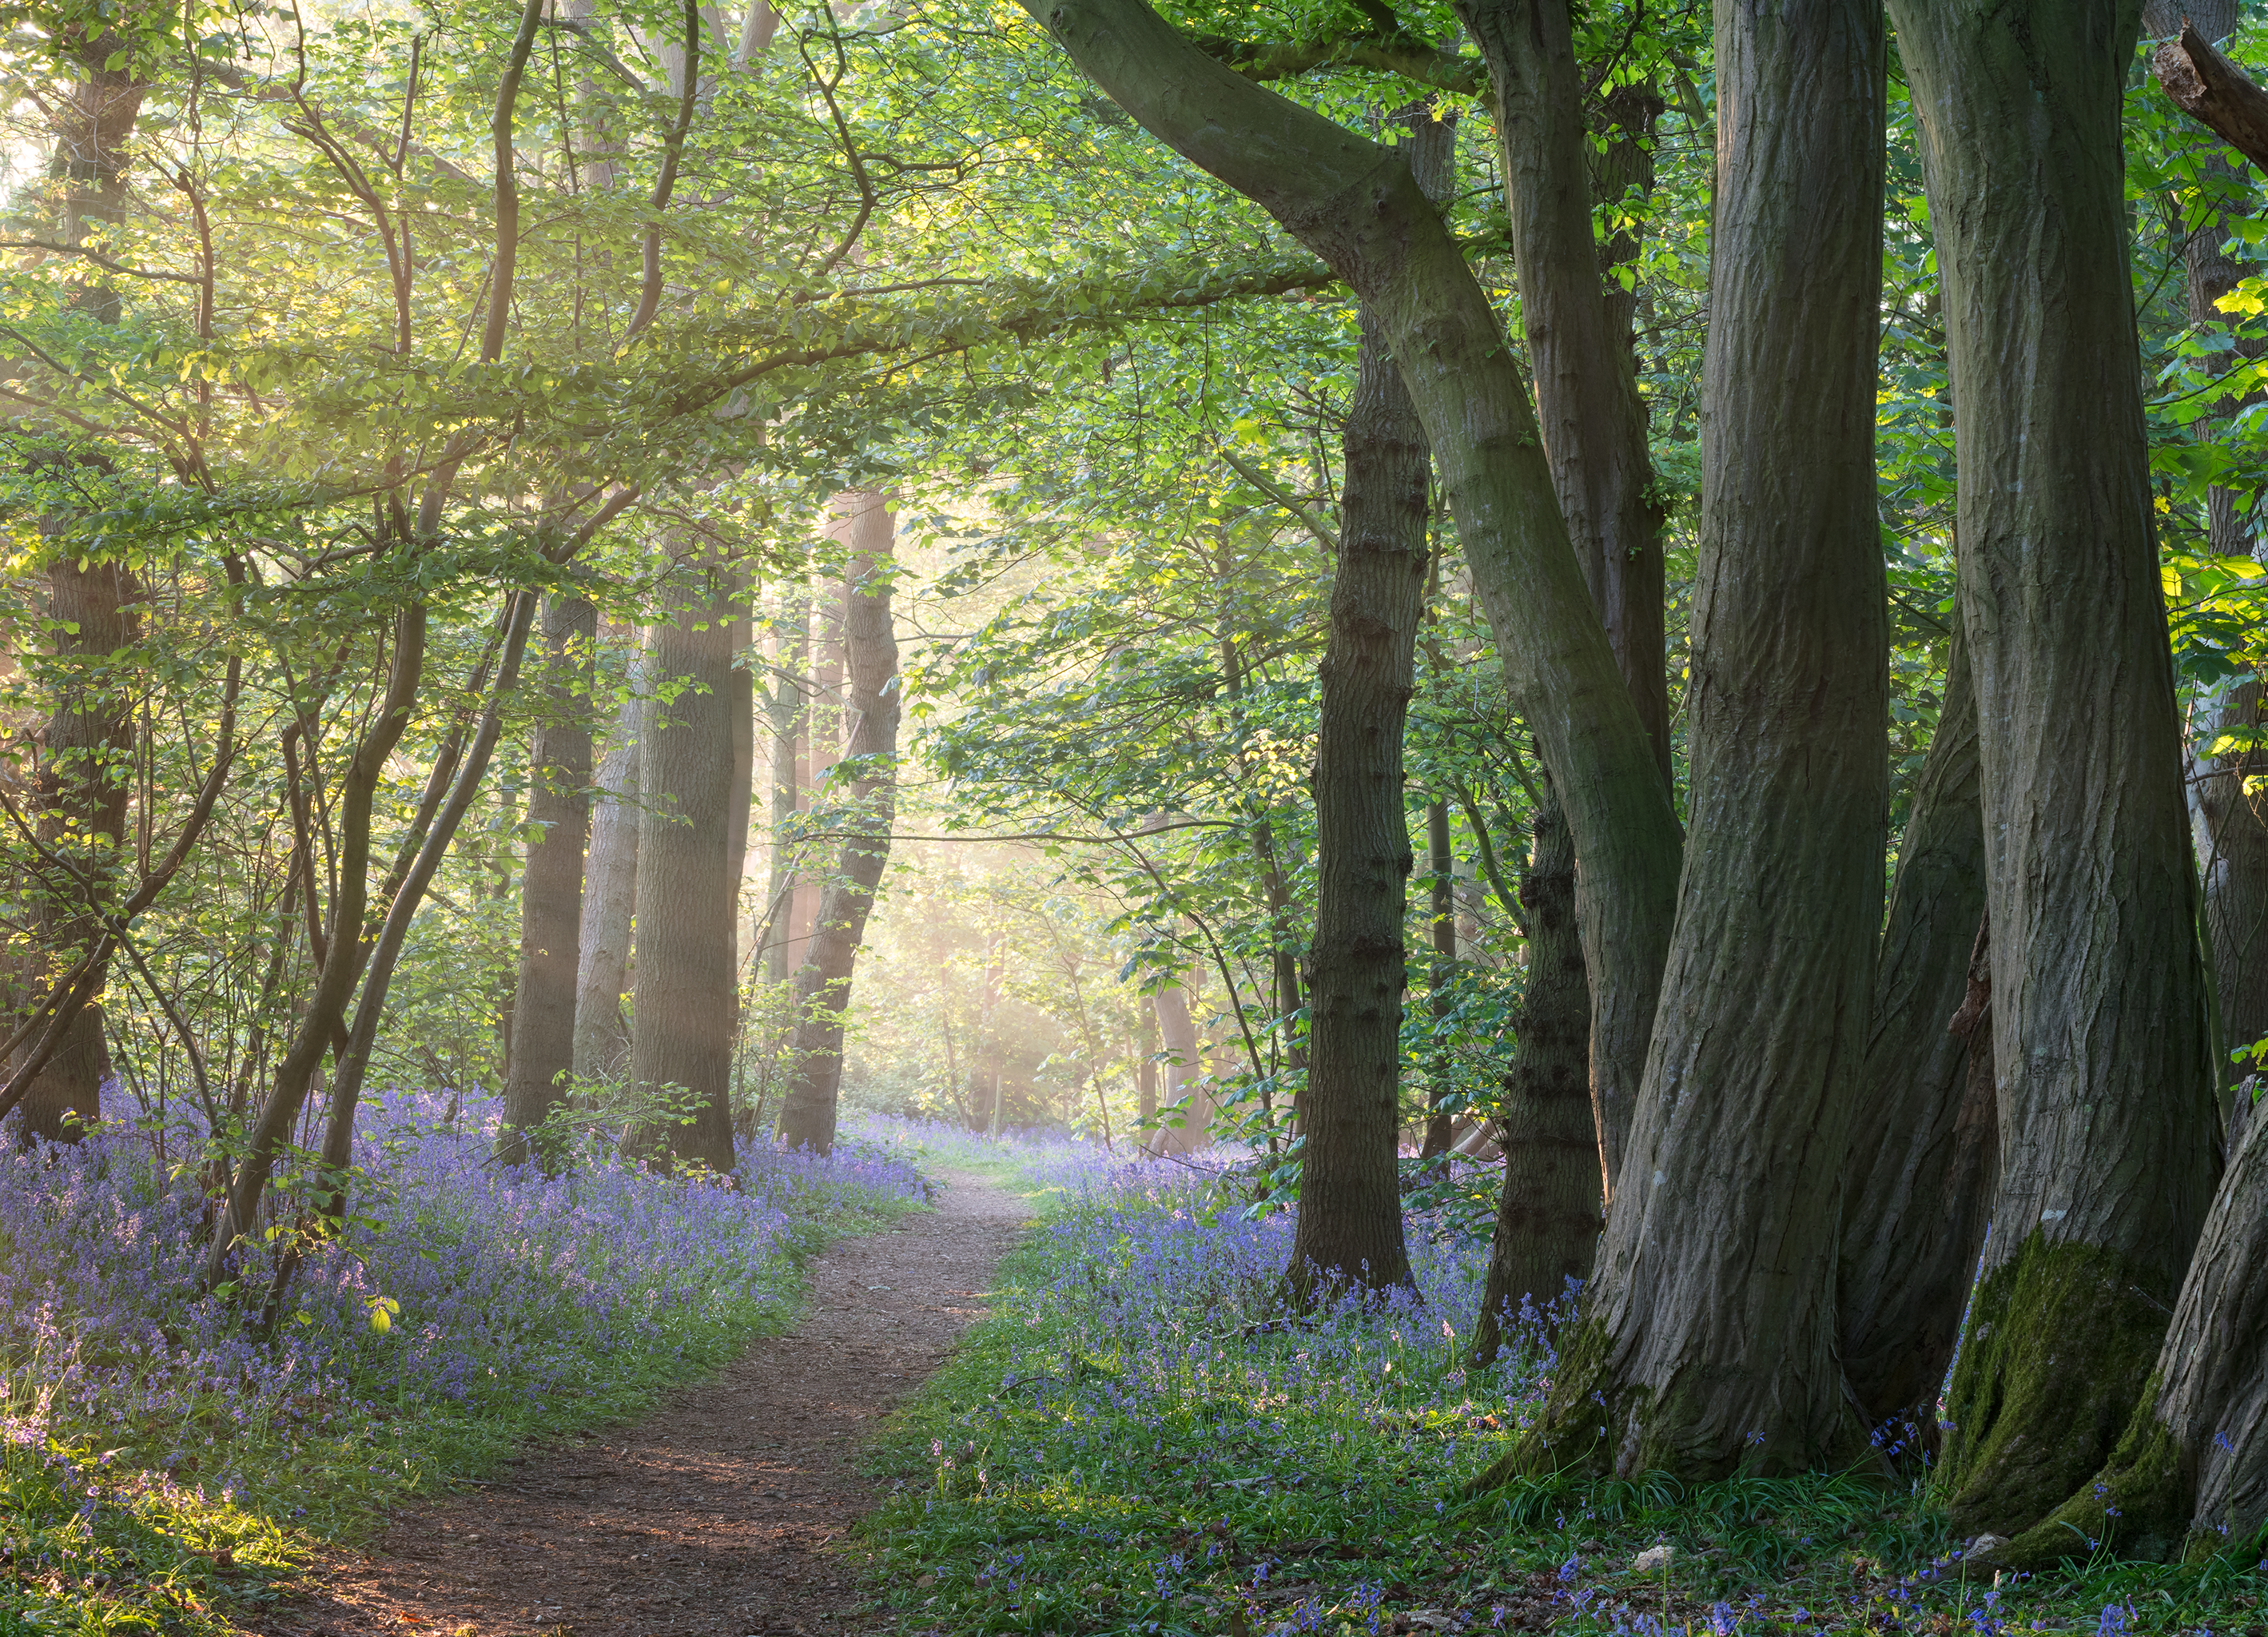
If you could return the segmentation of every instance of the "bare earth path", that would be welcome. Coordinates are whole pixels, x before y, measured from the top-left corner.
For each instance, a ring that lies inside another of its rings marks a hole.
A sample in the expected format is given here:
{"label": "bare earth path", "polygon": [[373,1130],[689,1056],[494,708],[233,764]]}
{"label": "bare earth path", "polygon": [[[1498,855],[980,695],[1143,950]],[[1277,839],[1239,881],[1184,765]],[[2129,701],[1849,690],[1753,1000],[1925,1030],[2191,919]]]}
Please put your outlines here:
{"label": "bare earth path", "polygon": [[1029,1213],[1023,1202],[980,1176],[953,1175],[933,1213],[913,1215],[887,1231],[837,1242],[812,1265],[809,1312],[795,1332],[759,1344],[713,1380],[687,1390],[638,1426],[587,1434],[526,1456],[488,1486],[401,1515],[366,1552],[341,1557],[318,1571],[314,1589],[261,1622],[267,1637],[358,1637],[431,1632],[440,1637],[511,1637],[564,1631],[571,1637],[725,1637],[841,1631],[852,1589],[828,1548],[876,1499],[875,1486],[855,1471],[855,1449],[869,1428],[944,1359],[958,1332],[981,1311],[980,1294]]}

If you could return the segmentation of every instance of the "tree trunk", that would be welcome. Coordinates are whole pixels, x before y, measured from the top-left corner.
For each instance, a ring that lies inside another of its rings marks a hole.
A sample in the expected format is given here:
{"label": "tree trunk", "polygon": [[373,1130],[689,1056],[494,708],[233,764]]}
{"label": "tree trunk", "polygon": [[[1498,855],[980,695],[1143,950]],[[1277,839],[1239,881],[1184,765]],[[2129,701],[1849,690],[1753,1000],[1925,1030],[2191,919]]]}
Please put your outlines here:
{"label": "tree trunk", "polygon": [[657,1159],[665,1148],[676,1160],[728,1174],[735,1164],[729,1102],[734,903],[729,887],[728,813],[732,770],[732,576],[722,566],[696,566],[689,604],[674,621],[657,626],[652,659],[656,687],[681,679],[690,685],[673,701],[650,700],[641,736],[637,904],[630,1080],[642,1095],[681,1091],[690,1121],[643,1122],[624,1135],[625,1149]]}
{"label": "tree trunk", "polygon": [[1536,734],[1565,807],[1579,856],[1579,918],[1592,985],[1594,1087],[1602,1107],[1628,1106],[1643,1075],[1676,901],[1682,838],[1657,756],[1596,613],[1559,511],[1529,397],[1487,299],[1402,157],[1241,78],[1181,37],[1140,0],[1026,0],[1080,68],[1154,136],[1262,206],[1348,282],[1390,343],[1427,439],[1520,713]]}
{"label": "tree trunk", "polygon": [[2058,1506],[2103,1464],[2140,1394],[2213,1192],[2216,1124],[2171,667],[2156,556],[2125,239],[2120,95],[2135,44],[2134,12],[2106,0],[2080,6],[1940,6],[1896,0],[1892,8],[1913,92],[1940,270],[1956,430],[1960,590],[1978,701],[2001,1164],[1970,1331],[1948,1395],[1952,1431],[1939,1470],[1956,1528],[2014,1536]]}
{"label": "tree trunk", "polygon": [[[123,565],[59,557],[49,569],[47,615],[54,628],[55,711],[41,734],[35,787],[38,842],[70,869],[40,868],[34,911],[40,951],[57,975],[75,965],[100,935],[100,912],[112,898],[125,834],[132,749],[131,694],[112,668],[111,656],[138,640],[137,586]],[[69,1024],[61,1046],[32,1081],[18,1106],[21,1134],[70,1142],[99,1121],[101,1089],[113,1074],[100,1005],[90,1000]],[[28,1056],[37,1043],[27,1042],[18,1061]]]}
{"label": "tree trunk", "polygon": [[527,819],[538,834],[527,849],[521,886],[522,923],[517,984],[497,1154],[500,1164],[519,1164],[535,1157],[525,1134],[565,1102],[574,1057],[579,931],[583,907],[583,861],[589,827],[592,741],[588,714],[596,630],[596,610],[586,599],[546,601],[542,630],[547,651],[548,715],[536,729]]}
{"label": "tree trunk", "polygon": [[763,928],[763,975],[768,984],[784,985],[791,974],[789,938],[795,890],[793,846],[789,837],[802,800],[799,752],[806,719],[803,675],[807,648],[808,604],[797,590],[784,594],[774,639],[774,663],[766,697],[767,723],[771,734],[770,821],[770,846]]}
{"label": "tree trunk", "polygon": [[[1410,1280],[1397,1169],[1400,1033],[1406,982],[1404,887],[1413,864],[1403,795],[1403,743],[1427,579],[1429,455],[1424,435],[1380,325],[1364,317],[1355,393],[1344,434],[1344,476],[1339,549],[1331,594],[1313,782],[1316,822],[1317,920],[1308,962],[1310,1059],[1304,1104],[1300,1199],[1285,1289],[1292,1304],[1304,1309],[1351,1287],[1380,1291]],[[1454,128],[1421,107],[1406,116],[1403,151],[1421,188],[1438,196],[1452,185]]]}
{"label": "tree trunk", "polygon": [[2091,1555],[2082,1539],[2124,1557],[2161,1559],[2184,1544],[2193,1558],[2246,1545],[2268,1522],[2268,1120],[2252,1120],[2242,1135],[2199,1237],[2145,1394],[2104,1468],[2048,1518],[1992,1555],[1993,1564],[2036,1568]]}
{"label": "tree trunk", "polygon": [[1518,892],[1527,921],[1527,976],[1517,1022],[1517,1050],[1504,1085],[1503,1125],[1518,1139],[1506,1147],[1506,1172],[1470,1360],[1480,1368],[1494,1362],[1505,1343],[1507,1321],[1538,1321],[1592,1270],[1602,1223],[1597,1141],[1587,1076],[1589,1005],[1580,941],[1575,925],[1575,856],[1563,813],[1549,799],[1535,813],[1532,861]]}
{"label": "tree trunk", "polygon": [[1862,1096],[1852,1125],[1838,1279],[1843,1367],[1860,1409],[1877,1425],[1901,1414],[1929,1427],[1979,1254],[1998,1163],[1990,1021],[1956,1032],[1952,1026],[1969,993],[1968,971],[1985,902],[1976,702],[1963,636],[1955,630],[1940,721],[1918,784],[1896,872],[1877,970]]}
{"label": "tree trunk", "polygon": [[594,781],[596,793],[591,828],[585,889],[581,910],[571,1069],[578,1080],[597,1080],[625,1073],[630,1043],[620,1006],[628,983],[639,861],[641,742],[644,703],[634,695],[621,706]]}
{"label": "tree trunk", "polygon": [[1157,1025],[1160,1048],[1169,1057],[1165,1067],[1161,1113],[1179,1116],[1183,1123],[1179,1130],[1169,1127],[1160,1130],[1158,1149],[1160,1154],[1186,1154],[1204,1146],[1205,1125],[1197,1109],[1196,1084],[1199,1075],[1199,1044],[1188,991],[1177,983],[1159,990],[1150,999]]}
{"label": "tree trunk", "polygon": [[1163,1135],[1155,1124],[1159,1111],[1159,1078],[1156,1055],[1160,1049],[1159,1017],[1152,998],[1141,996],[1138,1004],[1136,1082],[1141,1135],[1139,1144],[1144,1152],[1154,1155],[1164,1152]]}
{"label": "tree trunk", "polygon": [[[895,522],[885,495],[861,490],[847,498],[850,529],[843,623],[850,724],[844,757],[857,765],[835,776],[848,787],[836,808],[850,830],[821,897],[810,957],[796,976],[795,1033],[789,1057],[792,1075],[784,1105],[783,1134],[787,1145],[828,1152],[836,1138],[844,1027],[857,955],[887,860],[895,808],[895,760],[900,699],[889,585]],[[996,1073],[993,1096],[997,1119],[999,1090]]]}
{"label": "tree trunk", "polygon": [[1866,0],[1743,1],[1717,9],[1720,125],[1705,384],[1704,489],[1690,664],[1690,823],[1679,911],[1645,1085],[1581,1327],[1565,1344],[1543,1419],[1499,1470],[1667,1471],[1690,1478],[1807,1470],[1864,1448],[1836,1359],[1835,1242],[1847,1124],[1857,1096],[1881,902],[1887,768],[1887,606],[1873,460],[1887,51],[1880,11]]}

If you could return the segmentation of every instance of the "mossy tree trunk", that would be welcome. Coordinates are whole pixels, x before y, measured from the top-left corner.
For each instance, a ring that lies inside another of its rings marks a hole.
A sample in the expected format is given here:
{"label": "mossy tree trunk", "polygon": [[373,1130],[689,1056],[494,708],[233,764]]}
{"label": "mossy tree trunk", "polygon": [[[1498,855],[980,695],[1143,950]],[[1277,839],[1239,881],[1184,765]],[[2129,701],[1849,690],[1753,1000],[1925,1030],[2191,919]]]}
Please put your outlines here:
{"label": "mossy tree trunk", "polygon": [[[1397,1169],[1400,1036],[1407,977],[1405,883],[1414,866],[1403,788],[1403,746],[1428,571],[1428,447],[1381,326],[1364,317],[1357,384],[1344,435],[1345,469],[1338,548],[1320,679],[1321,702],[1313,785],[1316,814],[1317,921],[1308,962],[1309,1043],[1300,1199],[1285,1286],[1287,1299],[1303,1309],[1349,1287],[1377,1291],[1410,1281]],[[1454,165],[1454,129],[1421,107],[1405,122],[1404,154],[1428,195],[1445,193]]]}
{"label": "mossy tree trunk", "polygon": [[588,714],[596,610],[587,599],[547,599],[544,613],[547,713],[536,730],[527,821],[537,834],[528,844],[521,885],[522,924],[504,1108],[497,1147],[499,1161],[512,1165],[534,1158],[525,1134],[564,1103],[573,1057],[585,852],[589,825],[592,741]]}
{"label": "mossy tree trunk", "polygon": [[1838,1278],[1843,1368],[1859,1406],[1878,1425],[1902,1414],[1926,1426],[1952,1354],[1960,1314],[1975,1271],[1997,1171],[1997,1123],[1989,1016],[1952,1028],[1969,995],[1968,976],[1985,899],[1976,700],[1964,638],[1954,631],[1940,722],[1918,781],[1899,855],[1879,959],[1860,1099],[1852,1128]]}
{"label": "mossy tree trunk", "polygon": [[2119,120],[2137,24],[2132,5],[1892,2],[1914,98],[1943,291],[1956,433],[1960,589],[1978,702],[2001,1162],[1972,1329],[1953,1382],[1941,1481],[1956,1529],[2014,1535],[2059,1505],[2104,1464],[2139,1398],[2213,1193],[2216,1117],[2172,674],[2155,549],[2129,269]]}
{"label": "mossy tree trunk", "polygon": [[1455,520],[1517,708],[1535,734],[1559,789],[1580,856],[1579,918],[1592,986],[1594,1075],[1633,1088],[1642,1077],[1676,900],[1682,837],[1655,751],[1596,613],[1560,513],[1530,397],[1484,292],[1400,155],[1245,79],[1179,34],[1141,0],[1027,0],[1027,4],[1084,71],[1137,121],[1189,159],[1255,201],[1346,280],[1388,340],[1433,453],[1443,499]]}
{"label": "mossy tree trunk", "polygon": [[[848,832],[822,892],[808,956],[796,976],[788,1085],[783,1106],[782,1137],[791,1146],[828,1151],[835,1139],[843,1059],[844,1017],[863,933],[888,859],[895,808],[895,756],[900,704],[889,581],[895,521],[885,495],[861,490],[850,498],[848,561],[843,616],[843,661],[849,682],[849,733],[843,754],[852,768],[834,777],[843,785],[835,807]],[[993,1074],[993,1117],[998,1126],[1000,1079]]]}
{"label": "mossy tree trunk", "polygon": [[1505,1081],[1499,1119],[1506,1134],[1505,1174],[1483,1297],[1469,1354],[1476,1367],[1493,1363],[1506,1343],[1506,1322],[1543,1317],[1568,1292],[1569,1282],[1589,1279],[1602,1225],[1598,1147],[1588,1084],[1588,994],[1576,919],[1574,848],[1563,813],[1549,799],[1535,814],[1532,858],[1518,892],[1526,923],[1527,975],[1517,1021],[1517,1047]]}
{"label": "mossy tree trunk", "polygon": [[1685,874],[1649,1066],[1592,1288],[1539,1421],[1499,1470],[1667,1471],[1688,1478],[1808,1470],[1863,1447],[1836,1357],[1835,1241],[1848,1121],[1859,1086],[1881,909],[1887,772],[1887,630],[1873,459],[1886,47],[1880,11],[1866,0],[1719,4],[1715,21],[1720,120],[1704,407],[1704,484],[1689,693],[1691,787]]}

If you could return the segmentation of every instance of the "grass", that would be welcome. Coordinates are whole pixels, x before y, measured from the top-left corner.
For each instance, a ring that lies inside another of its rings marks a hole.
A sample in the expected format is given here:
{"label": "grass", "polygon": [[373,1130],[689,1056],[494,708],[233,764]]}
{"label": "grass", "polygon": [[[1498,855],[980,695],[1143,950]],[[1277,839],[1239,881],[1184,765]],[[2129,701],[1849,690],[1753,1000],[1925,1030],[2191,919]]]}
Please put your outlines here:
{"label": "grass", "polygon": [[[364,1193],[371,1215],[322,1267],[307,1274],[275,1340],[253,1338],[225,1298],[192,1304],[181,1273],[195,1211],[168,1214],[161,1178],[122,1147],[108,1156],[57,1156],[48,1199],[18,1194],[0,1231],[0,1257],[56,1268],[0,1299],[0,1637],[225,1633],[228,1616],[268,1601],[324,1545],[363,1536],[389,1507],[486,1473],[531,1444],[644,1414],[668,1389],[709,1372],[793,1321],[802,1296],[801,1265],[827,1242],[921,1208],[916,1178],[880,1156],[793,1160],[751,1172],[753,1196],[615,1166],[554,1181],[497,1174],[473,1161],[488,1140],[403,1123],[391,1153],[373,1149]],[[397,1291],[383,1331],[372,1323],[372,1301]],[[92,1237],[108,1249],[74,1261],[70,1249]]]}
{"label": "grass", "polygon": [[[1893,1633],[1992,1637],[2007,1631],[2259,1633],[2268,1570],[2255,1550],[2194,1567],[2093,1560],[2062,1577],[1979,1579],[1961,1568],[1925,1483],[1852,1474],[1682,1486],[1660,1475],[1623,1483],[1523,1482],[1467,1501],[1461,1486],[1500,1453],[1531,1406],[1550,1353],[1535,1346],[1500,1375],[1466,1374],[1441,1324],[1457,1315],[1462,1286],[1437,1268],[1425,1308],[1288,1327],[1268,1317],[1264,1287],[1272,1242],[1241,1220],[1226,1184],[1110,1179],[1091,1166],[1085,1182],[1049,1191],[1042,1225],[998,1271],[992,1312],[889,1426],[873,1458],[893,1488],[864,1528],[874,1603],[906,1633],[1271,1637],[1556,1629],[1571,1633]],[[1442,1248],[1476,1265],[1485,1247]]]}

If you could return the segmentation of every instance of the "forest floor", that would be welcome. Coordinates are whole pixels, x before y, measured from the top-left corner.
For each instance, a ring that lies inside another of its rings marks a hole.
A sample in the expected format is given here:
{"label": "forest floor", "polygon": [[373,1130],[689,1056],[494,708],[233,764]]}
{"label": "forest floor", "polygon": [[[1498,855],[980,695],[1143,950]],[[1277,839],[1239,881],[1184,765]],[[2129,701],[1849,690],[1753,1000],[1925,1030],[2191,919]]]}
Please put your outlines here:
{"label": "forest floor", "polygon": [[860,1476],[857,1452],[869,1429],[944,1360],[960,1331],[981,1315],[989,1278],[1031,1213],[1023,1199],[982,1176],[949,1174],[934,1213],[917,1213],[879,1232],[838,1242],[809,1265],[806,1318],[630,1427],[580,1432],[513,1461],[500,1477],[464,1494],[405,1510],[364,1548],[319,1561],[295,1596],[240,1628],[259,1637],[345,1637],[429,1633],[446,1637],[738,1637],[849,1630],[856,1574],[830,1551],[880,1496],[874,1480]]}

